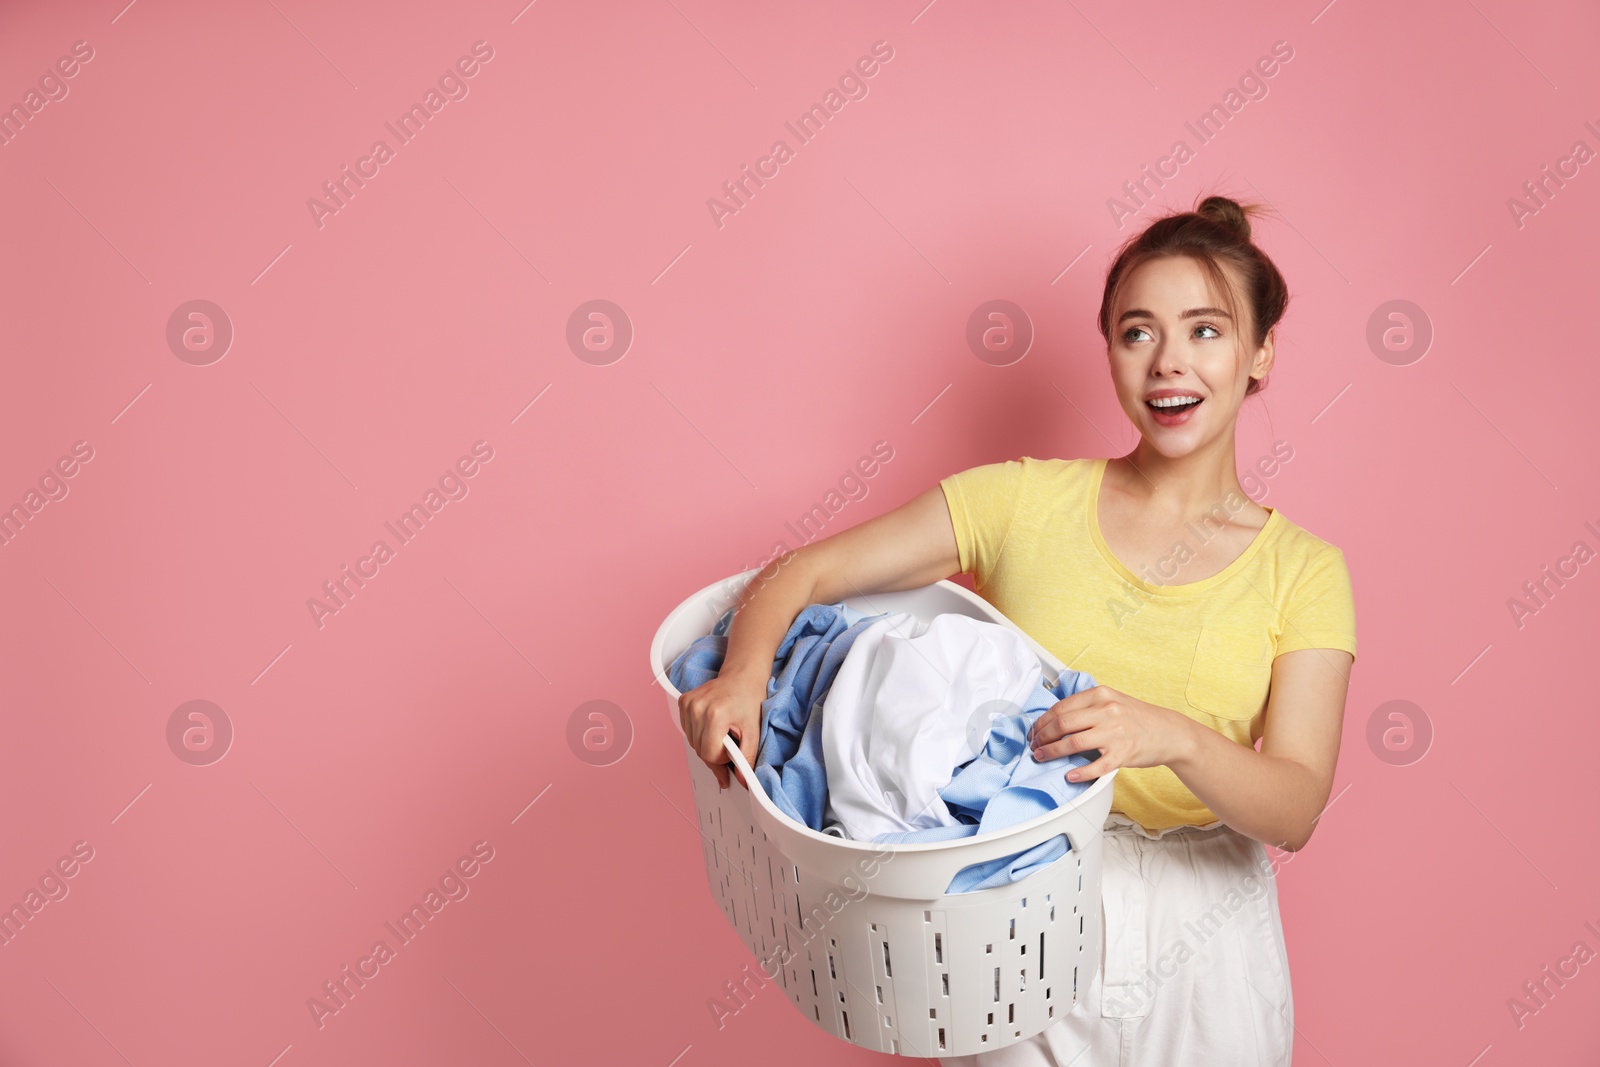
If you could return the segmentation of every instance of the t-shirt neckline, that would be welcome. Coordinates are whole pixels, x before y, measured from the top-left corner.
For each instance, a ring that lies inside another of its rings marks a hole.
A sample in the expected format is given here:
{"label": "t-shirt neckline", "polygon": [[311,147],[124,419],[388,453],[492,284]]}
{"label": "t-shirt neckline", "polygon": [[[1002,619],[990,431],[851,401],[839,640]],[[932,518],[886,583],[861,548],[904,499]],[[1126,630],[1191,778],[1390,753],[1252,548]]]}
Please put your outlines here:
{"label": "t-shirt neckline", "polygon": [[1269,513],[1268,519],[1245,550],[1227,566],[1215,574],[1194,582],[1177,584],[1159,584],[1148,582],[1134,573],[1115,556],[1101,534],[1098,516],[1098,498],[1109,457],[1100,457],[1095,460],[1093,473],[1088,490],[1087,523],[1091,538],[1103,559],[1114,572],[1137,588],[1158,595],[1191,595],[1204,592],[1242,570],[1275,532],[1281,520],[1279,510],[1261,504]]}

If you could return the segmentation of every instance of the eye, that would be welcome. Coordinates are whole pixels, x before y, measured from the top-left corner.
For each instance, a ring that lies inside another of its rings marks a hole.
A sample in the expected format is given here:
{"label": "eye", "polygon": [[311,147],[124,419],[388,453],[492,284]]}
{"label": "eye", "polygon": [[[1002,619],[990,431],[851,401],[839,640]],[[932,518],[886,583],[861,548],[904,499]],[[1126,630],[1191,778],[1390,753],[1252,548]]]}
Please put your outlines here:
{"label": "eye", "polygon": [[[1209,323],[1200,323],[1195,326],[1195,331],[1206,330],[1212,331],[1209,336],[1203,336],[1199,339],[1210,339],[1223,337],[1220,329]],[[1121,340],[1125,343],[1131,343],[1135,340],[1134,333],[1149,333],[1143,326],[1132,326],[1121,334]]]}

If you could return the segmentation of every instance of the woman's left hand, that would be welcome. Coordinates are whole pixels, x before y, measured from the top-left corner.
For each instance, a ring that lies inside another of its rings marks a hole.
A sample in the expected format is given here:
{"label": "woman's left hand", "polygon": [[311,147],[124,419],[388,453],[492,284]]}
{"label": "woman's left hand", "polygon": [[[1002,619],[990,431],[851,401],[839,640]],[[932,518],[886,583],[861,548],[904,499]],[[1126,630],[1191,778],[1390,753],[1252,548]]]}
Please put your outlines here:
{"label": "woman's left hand", "polygon": [[1085,767],[1072,769],[1066,776],[1071,782],[1095,779],[1119,767],[1139,768],[1166,765],[1178,757],[1187,725],[1193,722],[1181,713],[1134,698],[1107,685],[1098,685],[1058,701],[1035,721],[1029,733],[1034,756],[1040,762],[1092,749],[1099,749],[1100,756]]}

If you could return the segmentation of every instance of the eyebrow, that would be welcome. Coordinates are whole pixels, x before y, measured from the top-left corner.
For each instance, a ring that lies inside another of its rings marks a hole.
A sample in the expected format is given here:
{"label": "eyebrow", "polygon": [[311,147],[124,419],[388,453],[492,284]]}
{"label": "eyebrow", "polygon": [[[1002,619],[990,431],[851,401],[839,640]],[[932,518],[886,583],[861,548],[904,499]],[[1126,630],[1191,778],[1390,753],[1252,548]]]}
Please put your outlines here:
{"label": "eyebrow", "polygon": [[[1195,317],[1204,316],[1231,318],[1226,310],[1214,307],[1200,307],[1186,310],[1179,314],[1179,321]],[[1124,311],[1118,320],[1119,324],[1127,319],[1139,317],[1150,318],[1156,318],[1155,314],[1145,309],[1135,308]]]}

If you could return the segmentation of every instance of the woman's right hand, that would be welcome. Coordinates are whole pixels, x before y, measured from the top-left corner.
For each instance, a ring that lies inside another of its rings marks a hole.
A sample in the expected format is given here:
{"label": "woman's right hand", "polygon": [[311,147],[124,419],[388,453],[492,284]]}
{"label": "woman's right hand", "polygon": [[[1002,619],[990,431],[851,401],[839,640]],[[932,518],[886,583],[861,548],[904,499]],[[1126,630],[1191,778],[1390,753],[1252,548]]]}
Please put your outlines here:
{"label": "woman's right hand", "polygon": [[[724,736],[733,736],[745,758],[753,767],[758,754],[761,723],[762,704],[767,694],[768,676],[751,673],[722,673],[679,697],[680,723],[685,737],[695,753],[711,767],[718,779],[720,788],[727,789],[730,783],[730,764],[723,742]],[[748,789],[748,784],[740,774],[739,779]]]}
{"label": "woman's right hand", "polygon": [[730,775],[724,738],[734,736],[744,758],[753,767],[759,751],[762,707],[771,678],[772,659],[798,612],[810,604],[831,604],[846,596],[921,588],[960,571],[960,554],[943,485],[935,485],[896,509],[805,545],[781,560],[779,576],[761,582],[776,584],[744,602],[744,610],[773,596],[783,606],[757,609],[765,631],[765,650],[737,646],[735,635],[742,625],[737,614],[729,632],[729,649],[754,658],[755,669],[729,670],[726,660],[718,676],[679,696],[680,726],[693,751],[714,770],[722,789],[729,788]]}

